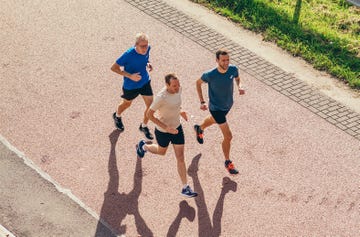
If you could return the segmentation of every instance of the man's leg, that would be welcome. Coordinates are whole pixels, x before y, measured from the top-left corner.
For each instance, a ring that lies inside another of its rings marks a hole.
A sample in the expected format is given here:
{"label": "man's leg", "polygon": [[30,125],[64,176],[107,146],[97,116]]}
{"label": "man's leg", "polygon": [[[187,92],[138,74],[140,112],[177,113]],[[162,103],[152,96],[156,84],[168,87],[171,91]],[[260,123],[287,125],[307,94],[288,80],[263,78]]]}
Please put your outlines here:
{"label": "man's leg", "polygon": [[143,95],[142,97],[145,103],[146,107],[145,112],[144,110],[143,124],[147,124],[149,120],[149,119],[146,114],[147,114],[148,111],[150,106],[153,101],[153,96],[145,96]]}
{"label": "man's leg", "polygon": [[168,147],[162,147],[157,144],[145,144],[143,147],[145,151],[149,151],[151,153],[159,155],[165,155]]}
{"label": "man's leg", "polygon": [[143,121],[140,125],[139,129],[142,133],[143,132],[147,139],[152,140],[154,138],[149,129],[147,126],[147,121],[148,123],[149,119],[147,116],[147,113],[151,104],[153,100],[153,96],[148,96],[142,95],[142,97],[145,103],[146,107],[143,117]]}
{"label": "man's leg", "polygon": [[194,126],[195,134],[196,132],[196,137],[197,141],[201,144],[203,144],[204,141],[203,130],[212,125],[216,122],[212,115],[210,115],[204,119],[202,124],[200,125],[195,124]]}
{"label": "man's leg", "polygon": [[208,127],[214,124],[215,122],[216,124],[216,122],[212,116],[210,115],[204,119],[202,124],[200,125],[199,125],[201,130],[203,131]]}
{"label": "man's leg", "polygon": [[177,144],[173,144],[175,154],[177,161],[177,168],[179,176],[183,185],[186,185],[187,183],[186,168],[184,156],[184,144],[179,145]]}
{"label": "man's leg", "polygon": [[120,117],[123,111],[124,111],[131,106],[132,100],[128,100],[124,99],[123,98],[122,103],[119,104],[116,115],[118,117]]}
{"label": "man's leg", "polygon": [[184,156],[184,144],[173,144],[175,154],[177,161],[177,168],[179,176],[183,185],[183,187],[180,193],[186,197],[195,197],[199,195],[191,189],[187,182],[186,166]]}
{"label": "man's leg", "polygon": [[221,130],[223,135],[222,148],[225,160],[230,160],[230,152],[232,136],[232,133],[229,127],[227,122],[224,123],[220,124],[219,125],[219,126]]}
{"label": "man's leg", "polygon": [[228,171],[229,173],[234,175],[239,173],[232,161],[230,159],[230,152],[232,136],[232,133],[229,127],[227,122],[220,124],[219,125],[219,126],[222,132],[223,136],[222,148],[223,150],[225,161],[225,167]]}
{"label": "man's leg", "polygon": [[121,131],[124,131],[124,126],[122,122],[121,115],[123,111],[130,107],[132,100],[128,100],[123,98],[121,105],[120,103],[119,105],[116,112],[114,114],[113,112],[113,117],[115,125],[116,128]]}
{"label": "man's leg", "polygon": [[151,153],[161,155],[165,155],[169,144],[170,142],[170,138],[168,133],[165,133],[155,129],[155,133],[158,144],[145,144],[147,143],[143,140],[139,140],[141,141],[136,145],[136,149],[138,157],[143,158],[146,152],[148,151]]}

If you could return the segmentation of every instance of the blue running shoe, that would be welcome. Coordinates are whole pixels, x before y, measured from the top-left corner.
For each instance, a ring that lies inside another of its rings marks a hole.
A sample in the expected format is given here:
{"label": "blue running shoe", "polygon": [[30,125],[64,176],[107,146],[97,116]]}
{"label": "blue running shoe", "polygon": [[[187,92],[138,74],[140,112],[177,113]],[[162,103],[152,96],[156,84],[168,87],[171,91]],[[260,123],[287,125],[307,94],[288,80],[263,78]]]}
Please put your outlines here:
{"label": "blue running shoe", "polygon": [[136,150],[138,157],[143,158],[145,154],[146,151],[143,149],[144,144],[145,146],[145,142],[146,141],[142,140],[136,145]]}
{"label": "blue running shoe", "polygon": [[182,189],[181,194],[186,197],[190,197],[189,198],[198,196],[198,195],[195,191],[194,193],[188,184],[186,187]]}

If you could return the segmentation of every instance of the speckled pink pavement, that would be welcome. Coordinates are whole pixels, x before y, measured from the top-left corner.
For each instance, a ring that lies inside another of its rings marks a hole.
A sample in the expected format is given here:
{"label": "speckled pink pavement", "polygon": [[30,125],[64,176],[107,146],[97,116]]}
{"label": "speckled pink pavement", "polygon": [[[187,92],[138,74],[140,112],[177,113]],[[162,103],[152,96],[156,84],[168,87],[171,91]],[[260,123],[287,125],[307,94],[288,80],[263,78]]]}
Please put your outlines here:
{"label": "speckled pink pavement", "polygon": [[[231,156],[241,174],[230,177],[224,169],[220,130],[215,126],[205,131],[205,144],[197,145],[192,127],[209,113],[200,111],[194,82],[206,70],[215,66],[214,54],[123,1],[34,1],[1,1],[0,60],[0,133],[61,185],[69,190],[121,234],[128,236],[354,236],[360,236],[360,142],[308,110],[243,72],[241,76],[247,90],[244,96],[235,95],[235,104],[228,117],[233,134]],[[112,114],[120,101],[122,79],[109,69],[118,56],[134,43],[134,35],[141,30],[150,36],[151,60],[155,70],[151,73],[153,89],[156,93],[164,85],[163,76],[172,71],[179,76],[183,90],[183,107],[189,114],[190,120],[183,123],[186,139],[186,162],[190,168],[189,182],[200,195],[195,199],[184,199],[180,194],[181,184],[177,174],[176,163],[172,147],[164,157],[148,154],[141,160],[136,158],[135,145],[142,137],[138,129],[144,107],[140,96],[123,115],[125,131],[120,133],[114,129]]]}

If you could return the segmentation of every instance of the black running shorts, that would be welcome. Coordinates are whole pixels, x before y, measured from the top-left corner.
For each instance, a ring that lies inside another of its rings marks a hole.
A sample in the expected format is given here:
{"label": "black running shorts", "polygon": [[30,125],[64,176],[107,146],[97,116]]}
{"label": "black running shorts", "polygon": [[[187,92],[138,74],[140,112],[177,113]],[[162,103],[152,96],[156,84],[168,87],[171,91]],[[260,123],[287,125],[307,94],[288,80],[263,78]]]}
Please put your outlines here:
{"label": "black running shorts", "polygon": [[123,92],[123,94],[121,97],[127,100],[132,100],[136,98],[139,94],[141,95],[148,96],[152,96],[153,94],[152,88],[150,82],[152,81],[150,81],[142,87],[141,88],[129,90],[122,88]]}
{"label": "black running shorts", "polygon": [[178,133],[177,134],[173,134],[162,132],[155,128],[155,134],[158,145],[162,147],[168,147],[168,146],[170,142],[173,144],[181,145],[185,144],[185,140],[183,130],[181,124],[178,128],[177,126]]}
{"label": "black running shorts", "polygon": [[226,118],[227,113],[228,115],[229,110],[227,111],[211,111],[210,109],[210,112],[212,116],[216,122],[218,124],[222,124],[226,122],[227,121]]}

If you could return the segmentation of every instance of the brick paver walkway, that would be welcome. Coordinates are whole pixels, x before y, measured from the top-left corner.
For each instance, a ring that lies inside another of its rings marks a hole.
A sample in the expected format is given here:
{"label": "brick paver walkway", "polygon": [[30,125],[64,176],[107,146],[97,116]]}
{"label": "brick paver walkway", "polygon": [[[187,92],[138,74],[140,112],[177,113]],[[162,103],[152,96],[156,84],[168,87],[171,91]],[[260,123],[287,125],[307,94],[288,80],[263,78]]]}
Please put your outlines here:
{"label": "brick paver walkway", "polygon": [[171,28],[214,53],[219,48],[228,48],[231,52],[232,61],[238,65],[243,70],[277,91],[298,103],[350,135],[360,140],[360,115],[342,104],[327,96],[300,80],[252,52],[197,21],[178,10],[159,0],[124,0],[127,2],[152,17],[162,22]]}

